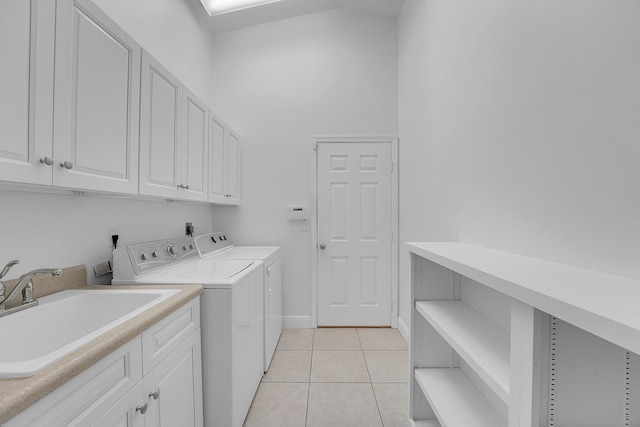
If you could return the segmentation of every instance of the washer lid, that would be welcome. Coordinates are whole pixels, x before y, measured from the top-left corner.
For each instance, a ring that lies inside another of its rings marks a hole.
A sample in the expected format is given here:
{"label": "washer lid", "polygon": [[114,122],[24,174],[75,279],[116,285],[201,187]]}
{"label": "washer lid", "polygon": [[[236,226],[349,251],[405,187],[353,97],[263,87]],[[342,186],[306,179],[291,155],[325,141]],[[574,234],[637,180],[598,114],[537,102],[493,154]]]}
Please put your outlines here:
{"label": "washer lid", "polygon": [[144,277],[139,280],[145,283],[168,283],[201,284],[205,286],[209,284],[234,284],[243,278],[249,273],[261,264],[259,261],[241,260],[199,260],[194,262],[190,262],[178,267]]}
{"label": "washer lid", "polygon": [[266,260],[275,254],[280,255],[280,247],[276,246],[232,246],[227,248],[207,255],[202,258],[207,259],[214,259],[227,260],[231,259],[236,260]]}

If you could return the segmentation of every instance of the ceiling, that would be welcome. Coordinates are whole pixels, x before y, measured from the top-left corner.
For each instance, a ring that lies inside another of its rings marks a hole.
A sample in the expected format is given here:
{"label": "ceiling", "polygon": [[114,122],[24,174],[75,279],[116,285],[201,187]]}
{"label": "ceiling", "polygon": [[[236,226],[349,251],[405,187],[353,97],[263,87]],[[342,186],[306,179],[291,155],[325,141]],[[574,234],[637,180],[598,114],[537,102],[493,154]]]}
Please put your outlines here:
{"label": "ceiling", "polygon": [[[347,8],[387,16],[397,16],[404,0],[283,0],[277,2],[207,18],[210,29],[215,33],[237,29],[305,14],[337,8]],[[199,0],[195,2],[201,7],[204,14],[208,16],[201,5]]]}

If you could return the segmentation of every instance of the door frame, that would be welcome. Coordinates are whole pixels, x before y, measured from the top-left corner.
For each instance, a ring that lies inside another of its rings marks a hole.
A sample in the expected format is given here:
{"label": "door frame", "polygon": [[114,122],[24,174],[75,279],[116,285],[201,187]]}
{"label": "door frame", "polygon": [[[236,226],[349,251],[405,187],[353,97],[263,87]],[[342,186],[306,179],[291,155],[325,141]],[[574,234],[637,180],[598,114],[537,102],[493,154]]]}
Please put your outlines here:
{"label": "door frame", "polygon": [[398,160],[398,136],[341,136],[312,136],[311,151],[311,193],[309,215],[311,237],[310,241],[311,267],[311,327],[315,329],[318,325],[318,253],[317,188],[318,182],[317,175],[318,171],[317,162],[317,147],[319,143],[391,143],[392,172],[391,176],[392,220],[391,265],[391,303],[390,324],[392,328],[398,328],[398,294],[399,290],[398,283],[399,277],[398,273],[399,233],[399,210],[398,195],[399,191],[398,180],[399,173]]}

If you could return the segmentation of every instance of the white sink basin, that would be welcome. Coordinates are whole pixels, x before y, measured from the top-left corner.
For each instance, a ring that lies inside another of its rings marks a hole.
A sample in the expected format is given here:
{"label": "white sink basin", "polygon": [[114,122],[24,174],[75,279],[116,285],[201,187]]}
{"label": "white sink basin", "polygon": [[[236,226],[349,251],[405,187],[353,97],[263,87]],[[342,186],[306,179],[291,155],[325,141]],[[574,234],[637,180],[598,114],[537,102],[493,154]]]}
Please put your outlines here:
{"label": "white sink basin", "polygon": [[18,378],[31,376],[60,359],[66,356],[97,337],[101,336],[130,319],[180,291],[175,289],[138,290],[110,289],[108,290],[67,290],[41,298],[38,305],[0,318],[1,343],[0,358],[0,378]]}

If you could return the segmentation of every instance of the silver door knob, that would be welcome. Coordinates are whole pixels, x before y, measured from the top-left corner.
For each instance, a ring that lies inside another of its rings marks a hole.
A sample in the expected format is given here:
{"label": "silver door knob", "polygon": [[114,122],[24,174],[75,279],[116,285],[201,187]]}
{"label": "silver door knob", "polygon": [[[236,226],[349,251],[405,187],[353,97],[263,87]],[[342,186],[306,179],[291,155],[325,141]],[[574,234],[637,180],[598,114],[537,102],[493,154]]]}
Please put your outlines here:
{"label": "silver door knob", "polygon": [[48,166],[52,166],[54,163],[54,159],[51,158],[47,156],[44,156],[46,157],[40,159],[40,163],[42,163]]}
{"label": "silver door knob", "polygon": [[325,250],[326,248],[326,244],[322,243],[319,245],[319,247],[321,250]]}
{"label": "silver door knob", "polygon": [[67,160],[62,163],[60,163],[60,167],[62,167],[71,170],[74,166],[72,162]]}
{"label": "silver door knob", "polygon": [[148,405],[149,404],[145,403],[142,405],[137,406],[135,410],[143,415],[147,412],[148,406]]}
{"label": "silver door knob", "polygon": [[154,398],[152,399],[156,400],[158,399],[160,395],[160,391],[159,388],[156,388],[156,390],[152,392],[150,392],[148,396]]}

